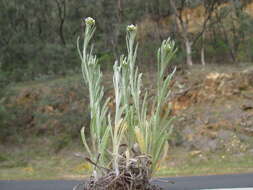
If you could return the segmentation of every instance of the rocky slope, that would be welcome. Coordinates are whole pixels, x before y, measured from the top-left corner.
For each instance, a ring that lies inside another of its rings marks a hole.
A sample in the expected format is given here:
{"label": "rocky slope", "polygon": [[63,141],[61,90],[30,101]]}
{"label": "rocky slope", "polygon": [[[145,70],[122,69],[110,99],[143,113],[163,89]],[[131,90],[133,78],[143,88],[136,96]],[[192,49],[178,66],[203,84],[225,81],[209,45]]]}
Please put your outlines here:
{"label": "rocky slope", "polygon": [[[205,69],[197,67],[177,74],[173,82],[173,91],[170,102],[164,108],[172,107],[171,114],[178,118],[174,124],[175,128],[174,132],[170,140],[172,146],[179,147],[183,147],[190,151],[204,151],[211,152],[221,150],[231,152],[253,151],[253,68],[236,68],[222,71],[205,68]],[[2,100],[2,103],[11,117],[6,121],[5,135],[1,135],[2,142],[9,143],[13,143],[17,137],[14,133],[26,138],[32,135],[39,137],[43,137],[52,135],[56,137],[54,142],[61,142],[57,149],[64,148],[64,142],[68,143],[77,139],[79,140],[79,131],[82,126],[88,126],[89,118],[87,92],[80,76],[71,78],[59,79],[49,82],[34,83],[18,85],[11,87],[6,91],[5,96]],[[144,75],[144,82],[149,88],[153,88],[155,81],[155,76],[149,72]],[[111,74],[107,73],[105,76],[106,95],[113,96],[113,92],[111,86]],[[113,108],[113,102],[109,105]]]}
{"label": "rocky slope", "polygon": [[176,145],[185,147],[189,150],[211,151],[212,152],[217,151],[236,152],[238,153],[248,151],[253,152],[253,72],[253,68],[249,69],[230,72],[212,72],[202,73],[192,84],[192,73],[189,73],[175,83],[175,94],[171,101],[173,106],[173,114],[177,115],[179,118],[175,124],[175,136],[172,142]]}

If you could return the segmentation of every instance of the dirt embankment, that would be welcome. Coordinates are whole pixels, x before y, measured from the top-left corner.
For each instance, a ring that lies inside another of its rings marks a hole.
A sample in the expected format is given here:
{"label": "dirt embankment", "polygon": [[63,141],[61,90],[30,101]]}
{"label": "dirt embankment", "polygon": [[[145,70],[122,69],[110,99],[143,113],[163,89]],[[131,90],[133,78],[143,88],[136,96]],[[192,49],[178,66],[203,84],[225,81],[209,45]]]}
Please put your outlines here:
{"label": "dirt embankment", "polygon": [[198,77],[195,81],[191,80],[193,74],[190,73],[178,80],[175,84],[174,96],[171,101],[173,109],[173,114],[178,116],[178,119],[175,124],[175,132],[174,137],[171,141],[176,145],[184,146],[190,150],[213,151],[223,150],[230,152],[236,152],[253,151],[253,69],[246,69],[248,70],[229,72],[212,72],[204,73]]}
{"label": "dirt embankment", "polygon": [[[168,104],[172,105],[172,114],[178,117],[175,123],[175,129],[170,141],[173,146],[181,146],[186,148],[190,151],[200,150],[203,151],[212,151],[225,150],[230,152],[237,151],[253,151],[253,69],[218,72],[201,71],[197,69],[197,71],[188,70],[183,74],[178,75],[174,80],[173,93],[171,100]],[[89,119],[87,92],[80,76],[75,78],[61,79],[55,81],[18,86],[8,89],[4,98],[3,103],[8,113],[13,116],[7,121],[8,125],[8,129],[4,138],[14,140],[13,132],[17,133],[26,137],[33,133],[37,136],[57,135],[59,140],[66,139],[66,142],[70,142],[75,139],[79,139],[79,131],[82,126],[88,125]],[[111,93],[111,85],[106,81],[111,81],[111,76],[109,73],[104,83],[108,87],[107,96]],[[145,81],[152,81],[152,87],[155,83],[154,76],[147,74],[150,79]]]}
{"label": "dirt embankment", "polygon": [[5,122],[5,135],[1,135],[0,140],[5,143],[13,143],[17,142],[18,138],[22,138],[24,141],[30,137],[45,137],[54,136],[54,143],[58,144],[61,148],[73,139],[79,139],[79,132],[82,126],[87,125],[89,120],[88,109],[88,101],[84,86],[80,77],[78,78],[58,79],[54,81],[29,83],[12,86],[7,89],[3,99],[3,103],[6,113],[11,116]]}

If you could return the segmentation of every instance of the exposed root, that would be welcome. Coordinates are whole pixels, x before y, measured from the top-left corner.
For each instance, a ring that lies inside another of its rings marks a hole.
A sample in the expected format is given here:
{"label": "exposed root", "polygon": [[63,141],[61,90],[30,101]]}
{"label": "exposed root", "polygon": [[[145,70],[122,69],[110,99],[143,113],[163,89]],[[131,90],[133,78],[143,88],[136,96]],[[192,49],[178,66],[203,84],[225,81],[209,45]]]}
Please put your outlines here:
{"label": "exposed root", "polygon": [[149,157],[145,156],[138,156],[134,158],[127,160],[126,158],[122,158],[121,163],[119,167],[119,171],[117,176],[116,171],[112,170],[109,171],[103,176],[96,179],[93,175],[85,184],[84,190],[161,190],[163,189],[159,187],[150,183],[151,176],[150,175],[151,162]]}

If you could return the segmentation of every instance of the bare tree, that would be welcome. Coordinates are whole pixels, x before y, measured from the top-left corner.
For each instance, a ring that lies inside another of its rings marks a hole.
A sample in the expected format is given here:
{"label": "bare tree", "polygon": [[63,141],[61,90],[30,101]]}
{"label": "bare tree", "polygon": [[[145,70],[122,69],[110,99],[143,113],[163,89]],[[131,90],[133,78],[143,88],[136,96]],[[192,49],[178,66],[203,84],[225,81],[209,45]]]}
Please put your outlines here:
{"label": "bare tree", "polygon": [[64,45],[66,44],[64,34],[64,30],[63,28],[65,20],[66,14],[66,0],[56,0],[56,3],[58,12],[58,16],[60,21],[59,26],[59,34],[62,44]]}
{"label": "bare tree", "polygon": [[[175,22],[177,25],[178,31],[180,36],[183,41],[186,51],[186,62],[189,66],[193,65],[192,58],[192,47],[200,37],[202,37],[207,27],[208,21],[211,19],[213,11],[217,8],[220,2],[217,0],[205,0],[201,1],[193,0],[169,0],[170,2],[171,7],[173,10]],[[200,31],[194,34],[190,32],[189,28],[190,16],[186,11],[185,15],[184,12],[187,8],[191,8],[197,5],[201,5],[202,4],[205,10],[203,16],[203,20]],[[204,56],[204,50],[201,50],[203,54]]]}

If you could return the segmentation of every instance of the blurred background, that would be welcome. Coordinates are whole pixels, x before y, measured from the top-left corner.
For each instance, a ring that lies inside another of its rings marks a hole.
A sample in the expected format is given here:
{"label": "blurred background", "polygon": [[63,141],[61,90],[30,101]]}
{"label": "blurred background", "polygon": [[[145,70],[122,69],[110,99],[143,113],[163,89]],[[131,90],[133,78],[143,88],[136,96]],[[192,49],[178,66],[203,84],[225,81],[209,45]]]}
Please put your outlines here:
{"label": "blurred background", "polygon": [[82,178],[91,167],[83,161],[84,150],[79,133],[81,126],[89,126],[88,93],[81,76],[79,57],[75,46],[78,36],[82,37],[84,29],[82,19],[89,16],[96,19],[96,30],[93,47],[104,72],[106,96],[113,96],[112,81],[112,65],[117,58],[126,52],[125,41],[125,29],[128,24],[136,24],[138,28],[137,40],[139,44],[138,55],[138,65],[144,74],[144,87],[151,91],[151,97],[155,89],[156,52],[162,41],[169,37],[175,40],[178,51],[169,68],[168,73],[176,66],[178,70],[171,87],[173,92],[170,100],[164,109],[171,109],[171,116],[176,116],[175,129],[169,141],[170,145],[169,152],[157,175],[197,175],[216,173],[233,173],[253,171],[253,16],[253,0],[248,0],[75,0],[0,0],[0,170],[0,179],[21,179]]}

